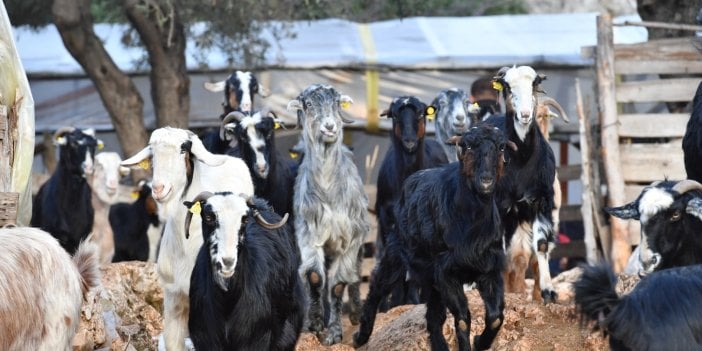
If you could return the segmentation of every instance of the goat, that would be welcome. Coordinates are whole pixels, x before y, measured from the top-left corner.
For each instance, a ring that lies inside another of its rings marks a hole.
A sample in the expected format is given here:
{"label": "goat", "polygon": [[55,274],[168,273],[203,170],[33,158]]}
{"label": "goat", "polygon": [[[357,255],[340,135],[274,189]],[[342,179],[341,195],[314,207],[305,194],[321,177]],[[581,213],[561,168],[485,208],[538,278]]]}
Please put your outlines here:
{"label": "goat", "polygon": [[32,213],[31,226],[40,228],[50,233],[57,238],[62,247],[72,255],[77,249],[79,242],[85,239],[93,228],[94,212],[91,202],[91,190],[86,179],[93,173],[95,148],[103,142],[96,140],[94,130],[90,129],[81,130],[73,127],[63,127],[56,131],[53,137],[54,142],[59,146],[59,161],[53,174],[40,188],[34,200]]}
{"label": "goat", "polygon": [[[233,111],[239,111],[245,114],[251,114],[253,107],[255,94],[259,94],[263,97],[268,97],[268,91],[259,83],[254,75],[250,72],[237,70],[230,75],[227,79],[213,83],[209,82],[204,83],[205,90],[216,93],[224,91],[223,114],[219,117],[222,120]],[[236,150],[236,140],[225,140],[223,127],[220,125],[219,132],[207,132],[203,138],[203,143],[208,151],[219,154],[230,154]]]}
{"label": "goat", "polygon": [[320,338],[325,325],[323,316],[324,302],[331,295],[330,316],[327,333],[322,342],[328,345],[340,342],[342,337],[341,313],[342,297],[345,286],[360,281],[360,250],[369,229],[367,213],[368,202],[364,187],[350,151],[342,146],[343,132],[342,123],[350,121],[341,116],[340,108],[352,102],[351,98],[341,94],[331,86],[316,84],[308,87],[295,99],[289,102],[288,109],[297,111],[298,119],[303,125],[302,135],[304,148],[304,156],[298,169],[294,191],[293,208],[295,212],[294,225],[302,260],[300,271],[310,298],[310,305],[305,325]]}
{"label": "goat", "polygon": [[[191,274],[197,254],[202,244],[202,236],[199,218],[194,219],[190,232],[191,236],[190,240],[184,240],[183,225],[187,211],[179,202],[184,198],[193,198],[202,191],[217,190],[253,195],[253,185],[247,167],[241,159],[225,155],[212,154],[206,150],[198,137],[190,131],[169,127],[155,129],[152,134],[148,145],[135,155],[122,162],[122,166],[153,168],[152,194],[158,205],[159,216],[164,222],[164,226],[157,263],[158,272],[164,292],[164,340],[166,349],[180,351],[185,347],[184,338],[188,335],[187,326],[189,302],[188,297]],[[225,251],[235,248],[221,248]]]}
{"label": "goat", "polygon": [[442,149],[445,153],[449,162],[457,162],[457,157],[455,147],[446,144],[445,141],[453,136],[462,134],[474,123],[469,115],[467,108],[470,103],[469,98],[465,91],[461,89],[454,88],[441,91],[435,98],[431,104],[436,110],[436,122],[435,137]]}
{"label": "goat", "polygon": [[126,172],[120,165],[122,160],[118,154],[114,152],[103,152],[95,154],[95,165],[93,174],[89,181],[92,191],[91,204],[94,210],[94,218],[92,232],[92,237],[99,243],[100,249],[100,260],[102,265],[110,263],[115,252],[115,242],[112,228],[109,221],[109,214],[112,205],[118,201],[118,189],[119,179],[122,174]]}
{"label": "goat", "polygon": [[270,110],[265,109],[248,116],[238,111],[231,112],[223,121],[226,130],[233,128],[233,133],[238,142],[241,157],[248,166],[254,185],[255,195],[267,200],[278,214],[293,213],[292,208],[293,190],[295,179],[292,163],[287,161],[276,149],[274,131],[280,123],[274,114],[270,116]]}
{"label": "goat", "polygon": [[575,301],[583,320],[595,321],[597,326],[609,334],[610,349],[614,351],[627,351],[631,350],[650,351],[659,350],[690,351],[702,349],[702,309],[698,303],[702,298],[702,266],[698,265],[672,268],[653,273],[643,278],[629,294],[619,297],[615,290],[617,278],[608,265],[585,266],[580,279],[574,283]]}
{"label": "goat", "polygon": [[459,161],[441,167],[419,171],[407,178],[395,210],[398,228],[391,232],[394,240],[388,240],[388,246],[374,269],[368,295],[364,305],[359,330],[354,336],[354,343],[357,347],[366,343],[371,335],[379,302],[405,274],[397,274],[396,264],[409,269],[411,279],[419,284],[427,304],[426,320],[432,351],[449,350],[441,331],[446,317],[446,307],[454,315],[456,332],[460,350],[470,350],[470,314],[462,284],[476,282],[485,303],[485,328],[482,334],[474,338],[474,347],[478,350],[488,349],[503,323],[504,295],[502,272],[505,260],[501,222],[495,199],[495,191],[505,171],[504,148],[508,143],[503,133],[496,127],[482,124],[468,130],[464,135],[451,137],[450,142],[456,145]]}
{"label": "goat", "polygon": [[[305,305],[305,293],[298,271],[300,262],[295,241],[286,224],[287,214],[281,219],[263,199],[224,193],[202,192],[194,200],[183,202],[189,210],[185,224],[187,239],[189,223],[194,213],[201,216],[204,244],[198,254],[191,278],[189,328],[192,341],[197,350],[294,350],[303,325]],[[233,247],[231,251],[223,251],[223,247]]]}
{"label": "goat", "polygon": [[620,207],[606,208],[606,212],[618,218],[639,220],[641,224],[641,238],[638,250],[638,259],[643,273],[650,273],[654,271],[680,266],[702,264],[702,239],[699,234],[702,229],[702,185],[694,180],[684,180],[679,182],[669,181],[658,181],[644,188],[636,200]]}
{"label": "goat", "polygon": [[508,249],[505,288],[507,292],[523,292],[526,288],[525,273],[531,261],[536,278],[533,293],[534,300],[543,299],[544,303],[555,301],[557,297],[552,285],[548,262],[550,252],[555,246],[555,235],[553,219],[554,201],[554,187],[558,186],[555,176],[556,171],[553,151],[534,121],[538,103],[537,94],[540,90],[540,84],[546,77],[537,73],[529,66],[501,68],[495,77],[495,84],[502,92],[506,108],[505,116],[492,116],[485,121],[504,129],[509,140],[516,144],[517,148],[508,152],[508,162],[505,178],[498,190],[498,202],[505,232],[505,240]]}
{"label": "goat", "polygon": [[109,215],[109,222],[114,233],[114,248],[115,252],[112,262],[118,262],[134,260],[147,261],[151,255],[151,248],[157,244],[147,234],[150,227],[159,227],[160,224],[156,202],[151,195],[152,190],[150,186],[145,180],[141,180],[134,192],[137,198],[135,202],[131,203],[117,203],[110,208]]}
{"label": "goat", "polygon": [[36,228],[0,228],[0,249],[3,253],[0,257],[0,296],[2,296],[2,306],[0,310],[0,349],[10,351],[35,350],[46,351],[63,350],[68,351],[72,349],[72,341],[80,321],[81,305],[88,291],[100,283],[99,258],[99,248],[94,242],[86,241],[79,245],[72,259],[51,234]]}
{"label": "goat", "polygon": [[[434,108],[423,103],[417,98],[412,96],[403,96],[394,99],[387,110],[383,111],[380,115],[391,118],[393,123],[393,132],[391,136],[391,144],[380,167],[377,182],[377,193],[375,209],[378,222],[378,232],[376,242],[376,257],[381,257],[389,231],[394,230],[395,222],[393,211],[395,204],[400,196],[405,179],[417,171],[442,165],[448,163],[447,157],[442,148],[435,140],[425,138],[425,127],[427,115],[432,115]],[[393,291],[392,300],[388,306],[381,306],[381,311],[394,306],[410,302],[417,303],[416,298],[405,295],[410,292],[404,283]],[[444,100],[442,107],[446,110],[447,105]],[[445,112],[443,118],[448,118]]]}
{"label": "goat", "polygon": [[692,104],[692,112],[688,121],[682,143],[684,158],[685,169],[687,174],[687,178],[698,182],[702,182],[702,81],[698,86]]}

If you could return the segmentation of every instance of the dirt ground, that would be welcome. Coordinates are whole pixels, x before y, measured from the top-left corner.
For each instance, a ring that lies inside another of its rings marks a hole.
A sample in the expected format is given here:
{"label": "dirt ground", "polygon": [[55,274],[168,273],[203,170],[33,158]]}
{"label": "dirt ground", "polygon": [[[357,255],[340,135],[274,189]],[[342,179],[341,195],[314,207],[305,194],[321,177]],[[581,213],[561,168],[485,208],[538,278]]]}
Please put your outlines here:
{"label": "dirt ground", "polygon": [[[491,350],[518,351],[576,351],[583,350],[592,351],[609,350],[607,341],[601,334],[581,325],[572,301],[572,291],[569,286],[571,281],[577,278],[578,272],[571,272],[569,276],[561,278],[555,285],[561,299],[558,303],[546,305],[540,302],[531,301],[529,294],[506,294],[505,320],[502,328],[492,346]],[[430,350],[428,343],[424,315],[426,310],[423,304],[415,306],[400,306],[378,316],[374,331],[368,344],[358,349],[360,351],[385,351],[396,350],[411,351]],[[345,317],[344,339],[341,344],[330,347],[322,346],[312,334],[304,333],[298,343],[296,351],[347,350],[352,350],[352,336],[358,326],[351,326]],[[484,315],[483,303],[477,291],[471,290],[467,295],[472,316],[471,337],[481,332],[484,327],[483,319]],[[457,349],[452,317],[449,312],[443,331],[452,351]]]}

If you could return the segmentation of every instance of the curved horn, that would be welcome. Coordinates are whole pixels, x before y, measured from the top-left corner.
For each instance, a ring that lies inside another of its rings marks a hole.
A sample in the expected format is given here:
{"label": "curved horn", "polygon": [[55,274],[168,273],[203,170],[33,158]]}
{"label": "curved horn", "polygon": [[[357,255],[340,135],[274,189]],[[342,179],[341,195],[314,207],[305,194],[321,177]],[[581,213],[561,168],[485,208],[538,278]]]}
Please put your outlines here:
{"label": "curved horn", "polygon": [[226,82],[227,81],[223,80],[222,81],[214,82],[215,83],[209,82],[205,82],[204,84],[204,88],[209,91],[212,92],[219,92],[224,91],[226,83]]}
{"label": "curved horn", "polygon": [[506,73],[510,68],[509,66],[505,66],[501,68],[500,68],[496,74],[493,78],[496,79],[500,79],[504,77]]}
{"label": "curved horn", "polygon": [[570,121],[566,113],[560,104],[554,99],[548,96],[543,96],[540,100],[539,102],[544,105],[546,106],[550,106],[557,110],[559,114],[559,115],[566,123],[570,123]]}
{"label": "curved horn", "polygon": [[76,129],[73,127],[61,127],[54,133],[53,138],[54,142],[59,145],[65,145],[65,140],[59,140],[59,138],[62,138],[64,134],[73,132]]}
{"label": "curved horn", "polygon": [[702,190],[702,184],[701,184],[694,180],[689,179],[685,179],[675,184],[675,186],[671,189],[681,194],[683,194],[691,190]]}
{"label": "curved horn", "polygon": [[[183,203],[189,210],[196,202],[204,202],[215,194],[207,191],[204,191],[199,194],[190,202],[185,202]],[[189,238],[189,230],[193,213],[193,212],[187,210],[185,221],[185,225],[184,227],[186,240]]]}
{"label": "curved horn", "polygon": [[150,145],[147,146],[131,157],[121,162],[120,165],[126,167],[132,168],[136,167],[143,161],[149,159],[152,155],[152,151]]}
{"label": "curved horn", "polygon": [[222,127],[223,126],[234,121],[241,122],[242,119],[246,117],[246,116],[247,115],[240,111],[232,111],[224,117],[221,123]]}
{"label": "curved horn", "polygon": [[285,225],[289,216],[287,212],[281,220],[277,223],[270,223],[263,218],[259,211],[255,206],[253,200],[253,196],[248,196],[244,194],[240,194],[240,196],[246,199],[246,203],[252,210],[252,214],[258,224],[267,229],[277,229]]}

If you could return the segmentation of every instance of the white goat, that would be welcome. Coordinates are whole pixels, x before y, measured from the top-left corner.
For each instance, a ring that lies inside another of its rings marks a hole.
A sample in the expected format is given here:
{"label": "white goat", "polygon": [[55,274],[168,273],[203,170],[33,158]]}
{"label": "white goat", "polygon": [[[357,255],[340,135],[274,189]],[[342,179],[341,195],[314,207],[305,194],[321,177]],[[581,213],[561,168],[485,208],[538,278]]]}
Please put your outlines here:
{"label": "white goat", "polygon": [[120,166],[121,158],[116,152],[102,152],[95,155],[95,165],[93,174],[89,181],[92,191],[91,201],[94,211],[94,218],[92,232],[93,234],[92,239],[96,241],[100,247],[100,261],[102,265],[111,263],[114,252],[114,243],[113,232],[108,219],[110,206],[118,202],[118,188],[119,180],[124,168]]}
{"label": "white goat", "polygon": [[[192,198],[204,191],[229,191],[235,194],[253,195],[254,191],[248,168],[241,159],[229,156],[212,154],[205,149],[200,139],[193,133],[187,130],[165,127],[154,131],[147,146],[132,157],[122,162],[122,166],[133,167],[138,165],[147,169],[150,163],[153,167],[152,194],[159,207],[159,216],[164,222],[164,230],[157,262],[157,266],[164,293],[164,338],[166,349],[170,351],[180,351],[186,348],[184,340],[188,333],[188,326],[190,278],[198,252],[203,242],[199,215],[193,218],[189,229],[190,237],[186,241],[184,226],[187,210],[182,204],[183,200]],[[237,248],[220,248],[220,250],[234,250]]]}
{"label": "white goat", "polygon": [[71,344],[80,320],[80,310],[85,295],[89,289],[98,285],[100,281],[100,277],[97,245],[89,241],[81,243],[72,260],[69,255],[50,234],[37,228],[0,228],[0,309],[0,350],[11,351],[35,350],[42,351],[71,350]]}

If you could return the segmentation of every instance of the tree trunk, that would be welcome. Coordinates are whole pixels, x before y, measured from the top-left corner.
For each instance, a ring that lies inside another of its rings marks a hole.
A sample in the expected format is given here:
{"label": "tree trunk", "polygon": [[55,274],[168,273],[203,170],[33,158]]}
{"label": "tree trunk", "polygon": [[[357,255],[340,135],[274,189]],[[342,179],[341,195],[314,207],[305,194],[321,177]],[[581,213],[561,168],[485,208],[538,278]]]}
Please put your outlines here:
{"label": "tree trunk", "polygon": [[169,126],[184,128],[188,128],[188,120],[190,104],[189,89],[189,79],[186,68],[185,57],[186,40],[183,26],[171,0],[124,0],[127,16],[136,29],[147,51],[151,67],[150,76],[152,98],[158,127]]}
{"label": "tree trunk", "polygon": [[90,10],[90,0],[54,0],[52,11],[55,24],[61,36],[65,46],[71,54],[79,63],[92,81],[100,95],[102,101],[109,114],[122,148],[124,155],[128,157],[136,153],[147,144],[147,137],[143,120],[143,101],[132,79],[120,70],[106,51],[101,41],[95,34],[93,27],[93,20]]}

